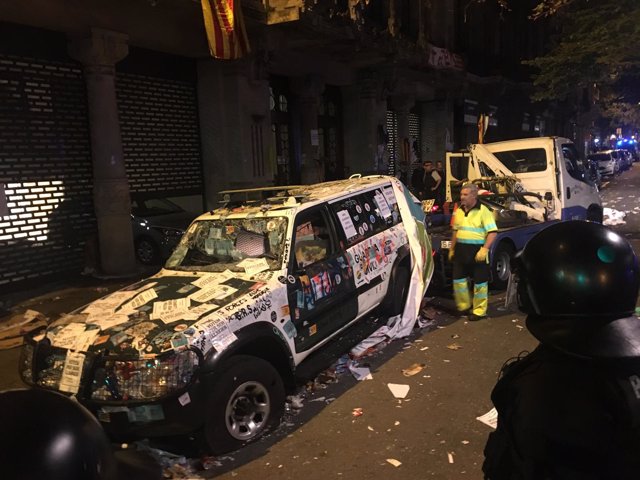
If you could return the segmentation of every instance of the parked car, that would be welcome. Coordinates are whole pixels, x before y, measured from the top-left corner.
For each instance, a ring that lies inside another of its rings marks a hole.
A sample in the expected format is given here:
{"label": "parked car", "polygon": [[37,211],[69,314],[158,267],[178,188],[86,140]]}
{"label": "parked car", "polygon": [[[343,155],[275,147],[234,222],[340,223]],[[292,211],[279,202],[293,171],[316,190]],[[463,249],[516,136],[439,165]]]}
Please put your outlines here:
{"label": "parked car", "polygon": [[620,163],[617,157],[613,155],[613,151],[609,150],[588,155],[588,159],[595,161],[598,165],[598,169],[602,177],[611,177],[618,174],[620,171]]}
{"label": "parked car", "polygon": [[626,157],[627,169],[632,167],[634,162],[634,160],[633,155],[631,151],[625,149],[621,149],[620,152]]}
{"label": "parked car", "polygon": [[[433,271],[431,248],[420,207],[404,185],[394,178],[375,176],[297,187],[285,187],[225,192],[225,207],[199,216],[189,227],[163,269],[155,275],[91,303],[54,322],[38,337],[27,339],[20,361],[21,376],[27,384],[73,394],[95,414],[110,435],[121,440],[137,436],[158,436],[203,430],[212,453],[229,451],[259,437],[278,422],[285,406],[285,395],[295,387],[294,373],[310,354],[329,344],[336,336],[376,308],[398,319],[402,328],[411,330]],[[233,197],[257,195],[258,199],[237,201]]]}
{"label": "parked car", "polygon": [[187,212],[176,204],[165,198],[158,198],[139,196],[131,199],[132,228],[133,232],[136,258],[140,263],[148,265],[161,263],[169,257],[190,223],[194,219],[194,215]]}
{"label": "parked car", "polygon": [[617,149],[612,151],[612,155],[619,161],[620,165],[620,172],[625,171],[630,168],[633,163],[630,158],[627,154],[627,151],[621,149]]}

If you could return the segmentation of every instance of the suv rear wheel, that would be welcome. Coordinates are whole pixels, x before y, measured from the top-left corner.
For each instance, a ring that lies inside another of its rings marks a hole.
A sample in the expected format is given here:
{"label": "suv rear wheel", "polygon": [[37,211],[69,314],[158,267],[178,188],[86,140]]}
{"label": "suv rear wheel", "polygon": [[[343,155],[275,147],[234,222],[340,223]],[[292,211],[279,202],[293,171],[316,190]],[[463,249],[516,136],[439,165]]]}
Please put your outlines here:
{"label": "suv rear wheel", "polygon": [[405,306],[410,283],[410,273],[408,267],[405,265],[399,265],[392,276],[388,288],[387,297],[384,304],[383,310],[390,317],[402,314]]}
{"label": "suv rear wheel", "polygon": [[205,436],[211,452],[217,454],[228,452],[236,449],[249,442],[258,438],[267,431],[278,424],[284,411],[285,393],[283,382],[279,374],[271,364],[257,357],[238,355],[227,360],[219,369],[220,373],[209,386],[206,403]]}

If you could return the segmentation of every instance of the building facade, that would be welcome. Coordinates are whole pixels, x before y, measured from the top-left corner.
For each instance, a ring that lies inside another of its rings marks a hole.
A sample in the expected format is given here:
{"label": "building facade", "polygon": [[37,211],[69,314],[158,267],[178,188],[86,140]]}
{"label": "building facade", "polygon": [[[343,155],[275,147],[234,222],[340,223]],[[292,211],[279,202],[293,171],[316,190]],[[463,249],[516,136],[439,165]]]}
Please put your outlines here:
{"label": "building facade", "polygon": [[195,214],[216,207],[218,190],[280,184],[311,183],[355,174],[390,173],[407,180],[418,161],[444,159],[445,152],[462,148],[478,139],[478,114],[491,114],[486,141],[538,135],[565,134],[563,119],[548,107],[529,102],[529,73],[519,63],[544,51],[544,25],[532,26],[522,11],[503,13],[489,2],[471,5],[462,0],[388,0],[319,2],[242,0],[242,8],[252,51],[237,61],[210,58],[200,3],[192,0],[25,0],[0,6],[0,185],[0,289],[8,293],[83,268],[96,245],[101,269],[107,275],[126,275],[135,270],[130,220],[130,195],[170,197]]}

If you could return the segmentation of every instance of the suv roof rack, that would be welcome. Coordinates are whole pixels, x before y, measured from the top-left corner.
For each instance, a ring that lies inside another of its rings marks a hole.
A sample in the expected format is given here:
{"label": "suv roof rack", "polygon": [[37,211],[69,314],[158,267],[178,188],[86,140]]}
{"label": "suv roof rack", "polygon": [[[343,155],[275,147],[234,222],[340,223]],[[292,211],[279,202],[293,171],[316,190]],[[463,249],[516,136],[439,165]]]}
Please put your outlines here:
{"label": "suv roof rack", "polygon": [[246,189],[240,189],[224,190],[217,193],[221,196],[219,203],[226,207],[231,207],[243,205],[269,203],[292,203],[291,198],[294,197],[294,203],[308,195],[303,190],[309,186],[305,185],[289,185],[287,186],[278,186],[262,187]]}

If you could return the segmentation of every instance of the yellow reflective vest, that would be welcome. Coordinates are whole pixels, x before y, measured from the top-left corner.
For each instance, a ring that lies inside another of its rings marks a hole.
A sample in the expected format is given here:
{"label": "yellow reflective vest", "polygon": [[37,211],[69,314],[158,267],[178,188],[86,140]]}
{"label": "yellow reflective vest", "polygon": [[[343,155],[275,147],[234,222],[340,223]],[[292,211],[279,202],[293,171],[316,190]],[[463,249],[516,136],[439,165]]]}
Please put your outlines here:
{"label": "yellow reflective vest", "polygon": [[489,209],[478,201],[472,209],[466,212],[460,207],[454,212],[452,229],[456,231],[456,242],[463,244],[471,244],[484,245],[487,234],[493,231],[498,231],[493,214]]}

